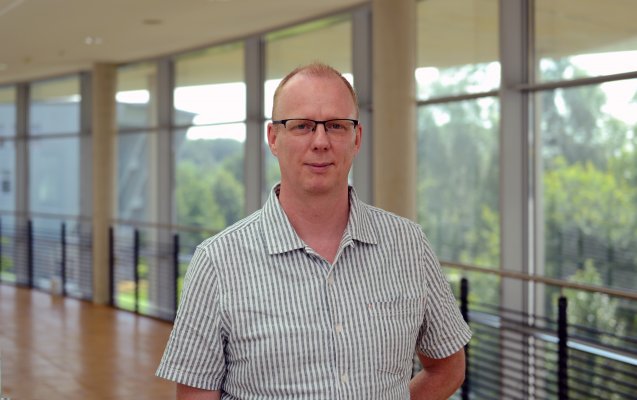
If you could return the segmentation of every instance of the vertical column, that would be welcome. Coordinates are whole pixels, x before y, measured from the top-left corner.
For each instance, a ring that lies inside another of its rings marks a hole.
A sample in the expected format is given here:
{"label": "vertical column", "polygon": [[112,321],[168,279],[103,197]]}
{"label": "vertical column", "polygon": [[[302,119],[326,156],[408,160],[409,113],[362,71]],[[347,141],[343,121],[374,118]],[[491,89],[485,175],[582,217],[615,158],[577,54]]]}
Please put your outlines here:
{"label": "vertical column", "polygon": [[15,217],[14,227],[15,235],[13,253],[16,282],[23,284],[27,282],[27,256],[28,252],[27,237],[27,230],[30,208],[30,196],[29,192],[30,183],[28,126],[29,100],[29,88],[28,84],[17,84],[16,101],[17,116],[16,123],[16,144],[15,169],[16,173],[15,180]]}
{"label": "vertical column", "polygon": [[112,64],[98,63],[93,66],[92,73],[92,128],[93,138],[92,142],[93,164],[92,178],[93,208],[93,224],[92,228],[93,254],[93,301],[98,304],[107,304],[109,300],[109,271],[108,267],[109,253],[109,226],[111,221],[115,196],[116,126],[116,66]]}
{"label": "vertical column", "polygon": [[[500,159],[501,265],[502,270],[526,273],[530,273],[529,250],[529,173],[528,110],[527,95],[517,87],[528,82],[528,5],[526,0],[500,0],[500,56],[502,76],[500,95]],[[516,322],[515,313],[507,313],[501,329],[502,360],[508,360],[512,364],[524,366],[520,371],[507,368],[506,374],[502,374],[502,398],[509,398],[520,393],[528,393],[529,398],[535,396],[528,392],[530,375],[528,354],[532,353],[529,338],[515,330],[506,328],[511,324],[515,325],[528,322],[521,314]],[[502,279],[501,286],[501,302],[508,309],[521,313],[532,313],[533,309],[529,299],[529,284],[520,280]],[[500,368],[505,369],[506,365],[502,363]]]}
{"label": "vertical column", "polygon": [[[92,223],[87,218],[93,214],[93,194],[92,190],[93,174],[93,150],[92,146],[93,96],[92,73],[86,72],[81,74],[81,87],[80,142],[80,212],[81,218],[77,225],[78,238],[77,243],[79,247],[70,249],[68,264],[67,279],[76,282],[81,293],[72,293],[76,296],[79,295],[83,298],[91,298],[91,270],[92,266],[91,261],[92,247],[90,242],[92,235]],[[73,227],[68,231],[73,232]]]}
{"label": "vertical column", "polygon": [[174,280],[172,264],[172,233],[168,227],[173,224],[174,163],[172,139],[173,93],[174,82],[173,63],[171,59],[165,58],[159,61],[157,75],[149,85],[151,91],[155,91],[157,103],[152,112],[156,113],[155,119],[159,129],[155,135],[150,135],[148,144],[149,152],[149,162],[147,167],[149,175],[150,218],[158,224],[157,228],[153,229],[150,238],[151,245],[157,249],[154,257],[148,259],[149,266],[147,279],[149,288],[148,299],[150,306],[149,313],[164,319],[172,319],[173,313],[173,303],[171,293]]}
{"label": "vertical column", "polygon": [[374,159],[373,180],[375,205],[414,220],[416,215],[416,134],[415,70],[416,64],[416,2],[412,0],[372,0],[373,24],[372,34],[373,42],[373,93],[374,107],[373,118],[374,134],[373,153]]}
{"label": "vertical column", "polygon": [[354,83],[357,93],[359,105],[359,120],[363,127],[363,136],[361,148],[352,168],[353,181],[360,199],[370,204],[374,203],[373,192],[373,149],[372,96],[372,15],[369,7],[365,7],[353,12],[352,30],[353,56],[352,54]]}
{"label": "vertical column", "polygon": [[244,60],[246,91],[248,95],[246,99],[246,140],[244,150],[245,211],[247,215],[261,208],[264,179],[264,134],[263,130],[264,124],[264,69],[265,69],[263,44],[260,35],[246,39],[245,44],[245,55]]}

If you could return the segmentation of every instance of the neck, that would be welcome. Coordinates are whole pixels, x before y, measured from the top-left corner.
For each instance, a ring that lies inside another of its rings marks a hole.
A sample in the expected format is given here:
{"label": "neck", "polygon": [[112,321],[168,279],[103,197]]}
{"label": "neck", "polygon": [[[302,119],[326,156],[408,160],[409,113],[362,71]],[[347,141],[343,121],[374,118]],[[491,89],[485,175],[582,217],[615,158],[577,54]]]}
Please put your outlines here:
{"label": "neck", "polygon": [[[335,193],[315,194],[302,194],[290,191],[282,184],[279,194],[279,201],[294,229],[302,240],[331,262],[347,225],[349,214],[349,191],[347,186]],[[328,248],[332,250],[323,252],[320,250]]]}

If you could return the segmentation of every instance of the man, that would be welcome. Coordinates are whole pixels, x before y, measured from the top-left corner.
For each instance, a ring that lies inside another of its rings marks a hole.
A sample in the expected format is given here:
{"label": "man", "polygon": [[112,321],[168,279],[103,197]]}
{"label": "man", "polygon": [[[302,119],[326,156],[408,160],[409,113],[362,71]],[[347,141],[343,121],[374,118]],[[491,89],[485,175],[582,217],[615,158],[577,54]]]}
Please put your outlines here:
{"label": "man", "polygon": [[[273,118],[267,129],[269,147],[280,163],[281,180],[262,209],[198,246],[186,276],[177,319],[157,375],[177,382],[177,399],[409,399],[443,399],[449,397],[464,380],[464,347],[471,335],[458,310],[455,300],[420,227],[405,219],[360,202],[348,184],[348,172],[363,140],[355,92],[339,72],[323,64],[312,64],[292,71],[280,84],[274,95]],[[411,380],[413,352],[416,352],[425,368]]]}

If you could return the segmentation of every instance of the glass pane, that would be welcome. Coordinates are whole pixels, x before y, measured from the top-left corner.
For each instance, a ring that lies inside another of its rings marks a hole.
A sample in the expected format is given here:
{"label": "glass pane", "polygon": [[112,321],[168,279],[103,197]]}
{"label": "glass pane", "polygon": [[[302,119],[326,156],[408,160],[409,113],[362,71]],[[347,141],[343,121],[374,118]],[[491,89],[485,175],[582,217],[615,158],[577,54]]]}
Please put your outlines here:
{"label": "glass pane", "polygon": [[499,188],[498,129],[499,109],[497,99],[491,97],[481,99],[421,107],[418,114],[418,218],[439,257],[444,260],[496,268],[499,264],[499,209],[498,194]]}
{"label": "glass pane", "polygon": [[8,87],[4,88],[0,88],[0,137],[8,137],[15,136],[16,132],[16,95],[14,87]]}
{"label": "glass pane", "polygon": [[30,140],[29,179],[30,210],[34,212],[53,213],[67,215],[79,215],[79,176],[79,138],[59,138],[54,139]]}
{"label": "glass pane", "polygon": [[157,125],[156,105],[157,89],[157,71],[156,64],[152,63],[145,63],[119,68],[117,74],[117,91],[116,95],[117,109],[117,120],[119,128],[143,128],[152,127]]}
{"label": "glass pane", "polygon": [[500,74],[498,28],[499,24],[498,0],[428,0],[417,2],[417,62],[416,77],[418,98],[423,100],[438,97],[487,91],[497,89],[500,84]]}
{"label": "glass pane", "polygon": [[544,224],[544,248],[545,274],[552,277],[571,279],[590,268],[587,278],[606,286],[634,290],[637,285],[637,177],[637,79],[540,93],[537,98],[541,145],[541,184],[543,191],[541,202]]}
{"label": "glass pane", "polygon": [[42,134],[73,133],[79,133],[80,129],[80,83],[77,75],[73,77],[41,82],[32,84],[30,91],[31,98],[29,112],[29,131],[31,135]]}
{"label": "glass pane", "polygon": [[548,81],[588,77],[628,72],[637,70],[637,25],[634,17],[637,13],[637,2],[621,0],[610,0],[602,2],[573,0],[535,0],[535,61],[538,73],[538,81]]}
{"label": "glass pane", "polygon": [[[352,28],[349,14],[311,22],[268,34],[265,42],[266,56],[266,80],[264,86],[264,115],[266,120],[271,118],[273,94],[280,80],[297,66],[308,64],[317,60],[327,63],[341,72],[352,82]],[[264,198],[268,196],[271,188],[280,178],[277,160],[271,153],[267,145],[267,139],[264,128],[265,173],[264,180]]]}
{"label": "glass pane", "polygon": [[177,126],[192,125],[201,125],[236,122],[243,122],[245,118],[246,90],[244,74],[244,52],[242,43],[216,47],[177,58],[175,64],[174,119]]}
{"label": "glass pane", "polygon": [[[230,124],[206,127],[207,131],[204,136],[198,126],[175,134],[176,162],[175,168],[176,184],[175,190],[176,220],[178,225],[198,228],[190,232],[184,232],[181,236],[184,242],[194,246],[205,238],[237,221],[245,215],[244,206],[244,160],[245,124]],[[238,135],[241,130],[244,135]]]}
{"label": "glass pane", "polygon": [[15,158],[16,149],[14,140],[0,140],[0,211],[14,211],[15,209],[16,183]]}
{"label": "glass pane", "polygon": [[156,149],[157,134],[142,132],[121,134],[118,137],[117,186],[117,218],[128,221],[151,222],[155,209],[155,203],[150,200],[154,198],[150,187],[151,181],[150,176],[155,167],[152,161],[151,149]]}

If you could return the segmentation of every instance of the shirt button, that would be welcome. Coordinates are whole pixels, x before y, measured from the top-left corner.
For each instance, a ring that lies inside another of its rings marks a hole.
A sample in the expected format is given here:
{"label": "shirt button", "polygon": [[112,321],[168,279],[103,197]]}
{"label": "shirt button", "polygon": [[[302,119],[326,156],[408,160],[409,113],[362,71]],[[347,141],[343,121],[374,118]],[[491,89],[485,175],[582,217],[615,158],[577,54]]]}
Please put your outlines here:
{"label": "shirt button", "polygon": [[345,373],[341,375],[341,381],[343,384],[347,384],[349,380],[349,378],[347,374]]}
{"label": "shirt button", "polygon": [[330,275],[328,278],[328,283],[329,285],[333,285],[334,283],[334,279],[333,275]]}
{"label": "shirt button", "polygon": [[336,332],[340,334],[341,332],[342,334],[343,328],[342,324],[340,324],[340,323],[335,326],[335,328]]}

